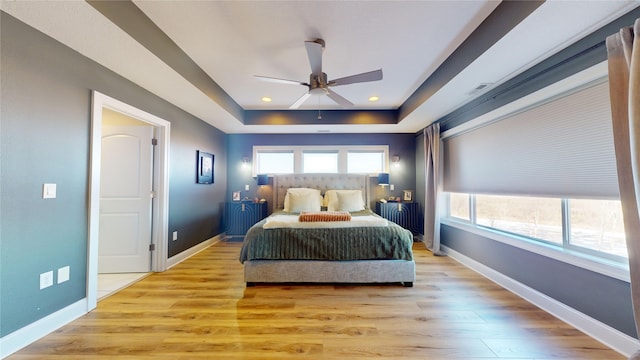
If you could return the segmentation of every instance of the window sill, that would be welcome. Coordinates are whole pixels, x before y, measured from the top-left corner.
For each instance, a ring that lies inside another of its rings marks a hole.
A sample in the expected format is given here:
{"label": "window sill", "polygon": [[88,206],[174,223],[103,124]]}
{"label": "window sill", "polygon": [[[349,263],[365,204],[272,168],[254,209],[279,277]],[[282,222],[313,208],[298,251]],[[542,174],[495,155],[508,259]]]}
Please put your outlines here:
{"label": "window sill", "polygon": [[440,223],[496,241],[566,263],[626,282],[630,282],[630,278],[628,265],[623,264],[592,256],[568,249],[566,249],[548,244],[487,228],[476,226],[466,222],[457,220],[450,218],[443,218]]}

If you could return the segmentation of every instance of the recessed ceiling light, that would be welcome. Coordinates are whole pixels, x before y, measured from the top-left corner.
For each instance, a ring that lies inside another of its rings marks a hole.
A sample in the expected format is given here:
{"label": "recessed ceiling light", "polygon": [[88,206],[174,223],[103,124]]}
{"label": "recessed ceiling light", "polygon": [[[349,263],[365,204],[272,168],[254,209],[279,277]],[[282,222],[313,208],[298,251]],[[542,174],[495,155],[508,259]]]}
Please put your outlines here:
{"label": "recessed ceiling light", "polygon": [[379,100],[379,97],[377,96],[372,96],[367,99],[371,102],[374,102]]}
{"label": "recessed ceiling light", "polygon": [[272,101],[273,100],[269,97],[265,97],[267,96],[263,97],[260,99],[264,102],[268,102],[267,103]]}

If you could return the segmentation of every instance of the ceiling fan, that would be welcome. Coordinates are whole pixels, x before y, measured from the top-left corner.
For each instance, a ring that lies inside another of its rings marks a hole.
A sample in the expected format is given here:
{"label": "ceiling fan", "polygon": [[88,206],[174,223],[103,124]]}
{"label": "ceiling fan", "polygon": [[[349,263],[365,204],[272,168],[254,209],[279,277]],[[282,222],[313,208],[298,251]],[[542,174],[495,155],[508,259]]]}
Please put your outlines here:
{"label": "ceiling fan", "polygon": [[289,109],[296,109],[302,105],[311,95],[326,95],[331,99],[340,105],[347,107],[354,106],[351,102],[330,89],[330,87],[338,86],[356,83],[368,82],[382,80],[383,76],[381,69],[349,76],[327,81],[327,75],[322,70],[322,52],[325,46],[325,41],[321,39],[317,39],[312,41],[305,41],[306,48],[310,65],[312,71],[310,75],[309,82],[303,82],[255,75],[255,77],[261,80],[278,83],[300,85],[308,86],[308,92],[301,97],[290,106]]}

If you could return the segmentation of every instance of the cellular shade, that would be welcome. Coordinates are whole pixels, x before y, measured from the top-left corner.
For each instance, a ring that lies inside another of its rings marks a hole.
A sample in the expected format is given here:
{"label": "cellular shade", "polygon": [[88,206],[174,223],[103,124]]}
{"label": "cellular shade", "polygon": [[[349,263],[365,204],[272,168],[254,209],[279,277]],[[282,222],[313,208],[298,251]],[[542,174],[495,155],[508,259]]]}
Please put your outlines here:
{"label": "cellular shade", "polygon": [[596,85],[570,94],[465,133],[443,140],[444,160],[444,190],[450,192],[502,194],[586,198],[619,198],[611,121],[608,84],[603,82]]}

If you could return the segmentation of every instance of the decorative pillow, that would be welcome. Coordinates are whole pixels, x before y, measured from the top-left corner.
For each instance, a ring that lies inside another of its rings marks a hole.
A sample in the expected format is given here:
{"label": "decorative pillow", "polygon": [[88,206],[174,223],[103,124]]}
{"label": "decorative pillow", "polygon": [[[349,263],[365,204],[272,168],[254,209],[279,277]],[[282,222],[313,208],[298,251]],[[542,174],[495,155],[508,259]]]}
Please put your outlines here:
{"label": "decorative pillow", "polygon": [[[338,211],[342,210],[349,211],[358,211],[364,209],[364,202],[361,190],[327,190],[324,197],[324,205],[327,207],[328,211]],[[345,196],[345,201],[349,203],[347,207],[356,209],[358,210],[350,210],[342,209],[340,203],[340,199],[338,198],[338,194],[348,195],[352,195],[354,198],[346,198]]]}
{"label": "decorative pillow", "polygon": [[290,193],[289,196],[289,207],[287,211],[297,213],[304,211],[320,211],[321,207],[321,201],[322,199],[320,195],[309,193]]}
{"label": "decorative pillow", "polygon": [[299,212],[303,210],[312,211],[319,211],[322,204],[322,198],[320,190],[308,188],[289,188],[285,196],[284,203],[284,211],[289,212]]}
{"label": "decorative pillow", "polygon": [[351,214],[347,211],[337,211],[339,212],[329,211],[311,212],[303,211],[299,216],[299,222],[322,222],[351,221]]}
{"label": "decorative pillow", "polygon": [[346,211],[351,212],[356,211],[360,211],[364,209],[364,205],[360,191],[356,192],[337,192],[338,202],[338,211]]}

